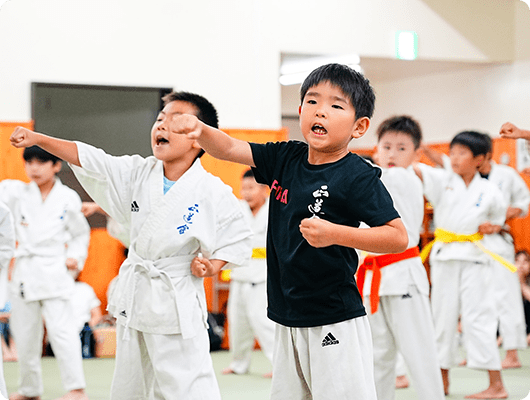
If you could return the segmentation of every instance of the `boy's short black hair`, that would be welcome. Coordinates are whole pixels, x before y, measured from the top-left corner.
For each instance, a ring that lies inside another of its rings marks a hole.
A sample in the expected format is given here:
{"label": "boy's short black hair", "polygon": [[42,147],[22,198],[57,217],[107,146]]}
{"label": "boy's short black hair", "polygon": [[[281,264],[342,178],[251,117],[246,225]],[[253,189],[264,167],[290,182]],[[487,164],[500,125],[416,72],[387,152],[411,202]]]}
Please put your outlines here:
{"label": "boy's short black hair", "polygon": [[455,136],[450,143],[450,148],[457,144],[464,146],[469,148],[473,154],[474,158],[480,155],[487,155],[491,150],[491,140],[489,141],[485,138],[485,134],[475,131],[462,131]]}
{"label": "boy's short black hair", "polygon": [[[194,93],[182,91],[183,92],[172,92],[162,97],[163,103],[164,106],[174,101],[180,101],[189,103],[196,107],[197,111],[196,117],[205,124],[218,129],[219,127],[218,114],[216,109],[211,102],[210,102],[204,97]],[[200,157],[206,152],[201,149],[197,157]]]}
{"label": "boy's short black hair", "polygon": [[30,160],[36,159],[42,162],[52,161],[53,164],[63,161],[61,159],[50,153],[37,146],[32,146],[24,149],[23,154],[23,159],[27,162],[32,161]]}
{"label": "boy's short black hair", "polygon": [[388,118],[382,122],[379,126],[377,130],[377,137],[379,142],[385,133],[390,131],[399,132],[410,136],[414,144],[414,148],[417,149],[419,148],[422,140],[422,133],[421,128],[419,124],[416,120],[409,116],[405,115],[401,115],[399,116],[395,116]]}
{"label": "boy's short black hair", "polygon": [[309,89],[323,82],[328,82],[335,86],[339,87],[342,91],[349,99],[355,110],[355,115],[356,119],[364,117],[372,118],[375,104],[375,95],[373,89],[370,85],[369,80],[365,78],[362,74],[345,65],[332,63],[324,65],[313,70],[304,81],[300,90],[300,98],[302,103]]}
{"label": "boy's short black hair", "polygon": [[254,178],[254,174],[252,170],[253,169],[249,169],[245,171],[242,177],[242,179],[247,178]]}

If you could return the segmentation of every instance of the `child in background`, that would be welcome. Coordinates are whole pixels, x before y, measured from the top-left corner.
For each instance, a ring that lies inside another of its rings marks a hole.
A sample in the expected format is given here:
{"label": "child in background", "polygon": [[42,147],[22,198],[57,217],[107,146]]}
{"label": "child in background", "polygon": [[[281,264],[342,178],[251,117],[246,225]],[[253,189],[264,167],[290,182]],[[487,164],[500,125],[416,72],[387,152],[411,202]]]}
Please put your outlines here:
{"label": "child in background", "polygon": [[251,360],[251,355],[256,337],[264,354],[272,364],[275,323],[267,318],[267,301],[266,282],[267,278],[266,251],[266,238],[269,202],[268,198],[269,192],[267,186],[257,183],[252,170],[248,169],[244,174],[241,183],[241,205],[248,218],[253,231],[252,244],[253,250],[251,259],[248,264],[231,271],[228,304],[228,315],[230,350],[234,358],[228,368],[224,369],[223,373],[243,374],[248,372]]}
{"label": "child in background", "polygon": [[455,335],[460,314],[463,328],[468,367],[488,370],[490,383],[486,391],[466,396],[475,399],[506,398],[508,395],[502,382],[500,358],[496,340],[497,325],[496,310],[492,281],[494,277],[494,267],[489,257],[474,244],[486,234],[491,234],[504,224],[507,207],[501,192],[494,184],[482,178],[478,171],[489,151],[488,143],[480,132],[466,131],[455,135],[450,144],[450,158],[452,171],[430,167],[424,164],[416,164],[414,168],[423,183],[424,194],[434,209],[435,241],[430,254],[431,290],[431,299],[438,350],[445,393],[449,394],[449,369],[454,366],[456,345]]}
{"label": "child in background", "polygon": [[[421,128],[415,120],[408,116],[394,116],[383,121],[377,131],[378,142],[377,151],[378,164],[383,168],[382,180],[390,194],[407,230],[409,241],[408,249],[402,254],[368,255],[358,270],[358,285],[362,295],[364,290],[365,302],[367,306],[374,347],[374,370],[378,399],[394,399],[395,393],[396,362],[399,351],[402,355],[409,370],[412,383],[420,399],[440,400],[444,398],[444,393],[439,363],[437,357],[434,329],[429,298],[429,284],[426,272],[420,257],[418,246],[423,219],[424,199],[422,185],[411,166],[416,159],[422,138]],[[365,270],[367,279],[364,285]]]}
{"label": "child in background", "polygon": [[24,149],[25,170],[31,182],[27,184],[17,180],[5,180],[0,183],[0,199],[6,203],[13,215],[18,246],[15,253],[16,263],[11,283],[12,291],[12,311],[9,324],[17,346],[20,374],[19,392],[9,396],[10,400],[39,399],[43,392],[41,365],[40,361],[42,350],[43,324],[42,319],[46,322],[47,333],[60,369],[62,381],[67,394],[60,399],[67,400],[86,399],[80,340],[74,324],[70,297],[74,289],[74,281],[68,272],[81,270],[87,256],[90,228],[81,211],[81,200],[76,192],[62,184],[56,176],[62,165],[61,160],[37,146]]}
{"label": "child in background", "polygon": [[[495,293],[495,302],[498,309],[499,332],[502,338],[502,345],[506,352],[506,356],[501,365],[503,369],[522,367],[518,355],[518,349],[526,349],[526,341],[524,311],[520,301],[521,291],[518,275],[510,271],[501,264],[490,258],[494,266],[495,277],[493,281]],[[496,185],[503,195],[505,202],[508,206],[505,219],[508,221],[514,218],[524,217],[528,212],[530,201],[530,193],[526,184],[517,171],[506,165],[499,165],[492,160],[492,139],[486,134],[482,134],[488,145],[489,149],[484,162],[479,169],[481,176]],[[500,255],[506,260],[513,264],[515,260],[515,251],[512,237],[509,232],[509,227],[506,223],[500,232],[484,236],[483,243],[488,250]],[[432,161],[441,166],[451,166],[445,154],[436,153],[431,150],[427,155]]]}
{"label": "child in background", "polygon": [[[14,254],[16,245],[15,240],[15,233],[13,223],[13,218],[10,211],[4,203],[0,202],[0,273],[2,277],[0,281],[0,305],[4,305],[7,300],[7,271],[11,260]],[[0,395],[7,398],[7,393],[3,370],[2,349],[0,346]]]}
{"label": "child in background", "polygon": [[203,277],[215,275],[228,261],[240,266],[250,255],[250,227],[230,187],[204,170],[199,159],[203,152],[196,141],[169,132],[169,122],[175,115],[190,114],[217,127],[217,112],[211,103],[201,96],[185,92],[174,92],[164,97],[164,106],[153,126],[151,134],[152,157],[130,156],[115,157],[84,143],[62,140],[20,128],[11,135],[11,142],[16,148],[37,144],[69,162],[77,178],[91,197],[129,233],[130,245],[127,258],[122,265],[110,297],[109,310],[117,319],[117,339],[116,364],[111,390],[111,400],[151,399],[220,399],[220,394],[210,355],[207,328],[207,311]]}
{"label": "child in background", "polygon": [[[329,64],[318,68],[308,75],[301,88],[300,126],[307,143],[293,141],[263,144],[250,143],[233,138],[190,115],[175,116],[170,126],[171,131],[189,139],[196,139],[201,147],[214,157],[252,166],[257,181],[271,187],[267,241],[267,266],[268,316],[276,323],[271,399],[352,399],[373,400],[377,398],[374,383],[371,333],[365,310],[354,279],[358,263],[356,249],[374,252],[403,252],[408,242],[406,231],[388,193],[379,178],[380,170],[347,150],[350,139],[362,137],[368,128],[374,105],[375,96],[367,80],[359,73],[344,65]],[[366,222],[370,229],[358,229],[361,221]]]}

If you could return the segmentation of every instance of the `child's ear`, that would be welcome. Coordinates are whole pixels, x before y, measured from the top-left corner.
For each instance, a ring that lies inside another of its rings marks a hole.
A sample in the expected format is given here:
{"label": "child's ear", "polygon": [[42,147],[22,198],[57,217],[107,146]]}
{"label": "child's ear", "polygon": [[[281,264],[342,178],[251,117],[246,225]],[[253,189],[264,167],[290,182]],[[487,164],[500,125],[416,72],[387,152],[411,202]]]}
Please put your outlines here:
{"label": "child's ear", "polygon": [[486,160],[486,155],[482,154],[475,156],[476,165],[477,169],[481,167]]}
{"label": "child's ear", "polygon": [[363,136],[366,132],[368,129],[370,125],[370,119],[367,117],[363,117],[358,119],[357,119],[354,124],[353,130],[351,134],[352,138],[359,138]]}

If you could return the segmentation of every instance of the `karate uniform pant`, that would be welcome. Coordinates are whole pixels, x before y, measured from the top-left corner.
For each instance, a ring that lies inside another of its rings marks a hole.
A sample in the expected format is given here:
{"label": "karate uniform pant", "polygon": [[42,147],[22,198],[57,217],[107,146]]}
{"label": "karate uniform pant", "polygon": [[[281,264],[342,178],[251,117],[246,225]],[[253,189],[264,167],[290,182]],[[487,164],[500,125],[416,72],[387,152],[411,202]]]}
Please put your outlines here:
{"label": "karate uniform pant", "polygon": [[470,261],[441,261],[431,260],[431,301],[433,313],[439,361],[442,369],[449,369],[455,365],[457,346],[455,338],[459,317],[461,316],[464,344],[467,354],[467,366],[471,368],[489,370],[501,370],[500,357],[496,340],[497,324],[497,317],[492,279],[494,278],[493,266],[489,263],[478,263]]}
{"label": "karate uniform pant", "polygon": [[437,356],[433,323],[429,300],[427,296],[420,293],[415,285],[410,285],[408,295],[395,295],[381,296],[378,311],[370,315],[370,302],[368,296],[365,299],[372,335],[374,350],[374,374],[378,400],[393,400],[395,396],[396,357],[401,354],[408,368],[413,386],[419,399],[440,400],[445,398],[439,362]]}
{"label": "karate uniform pant", "polygon": [[256,283],[242,282],[233,280],[230,284],[230,291],[227,310],[228,316],[230,347],[233,357],[230,367],[235,373],[240,374],[248,372],[250,366],[252,350],[253,350],[255,338],[257,338],[263,352],[272,364],[274,341],[275,323],[267,317],[267,303],[266,282]]}
{"label": "karate uniform pant", "polygon": [[272,385],[270,400],[324,400],[337,399],[360,400],[377,400],[373,372],[373,349],[369,323],[367,316],[364,316],[334,324],[307,328],[293,328],[276,324]]}
{"label": "karate uniform pant", "polygon": [[5,397],[7,398],[7,392],[5,380],[3,370],[3,355],[1,345],[0,348],[0,394]]}
{"label": "karate uniform pant", "polygon": [[19,385],[19,393],[28,397],[41,396],[43,391],[41,363],[43,336],[43,317],[45,322],[49,341],[51,345],[58,364],[64,389],[68,391],[85,388],[85,382],[82,363],[81,342],[74,321],[70,300],[57,298],[26,302],[20,296],[16,295],[12,299],[12,310],[10,320],[10,325],[17,348],[20,372]]}
{"label": "karate uniform pant", "polygon": [[527,348],[525,319],[523,303],[521,300],[522,297],[520,279],[517,273],[513,273],[500,264],[492,261],[494,268],[495,279],[494,281],[495,299],[497,307],[499,322],[499,331],[503,341],[502,345],[505,350],[520,349]]}
{"label": "karate uniform pant", "polygon": [[111,400],[175,400],[221,400],[220,394],[209,350],[209,339],[207,330],[202,319],[196,318],[194,324],[196,336],[184,340],[181,334],[167,335],[150,334],[128,328],[130,338],[123,341],[124,327],[117,325],[117,340],[116,361],[114,375],[111,387]]}

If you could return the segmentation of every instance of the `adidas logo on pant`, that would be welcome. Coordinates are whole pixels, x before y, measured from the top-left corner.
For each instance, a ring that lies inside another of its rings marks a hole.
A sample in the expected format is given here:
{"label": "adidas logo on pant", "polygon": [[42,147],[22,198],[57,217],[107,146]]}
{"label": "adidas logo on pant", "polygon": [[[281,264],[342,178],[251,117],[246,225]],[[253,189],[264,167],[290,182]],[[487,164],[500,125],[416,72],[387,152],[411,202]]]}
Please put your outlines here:
{"label": "adidas logo on pant", "polygon": [[322,347],[328,346],[331,345],[335,345],[339,344],[339,341],[335,338],[331,332],[329,332],[324,338],[322,341]]}

